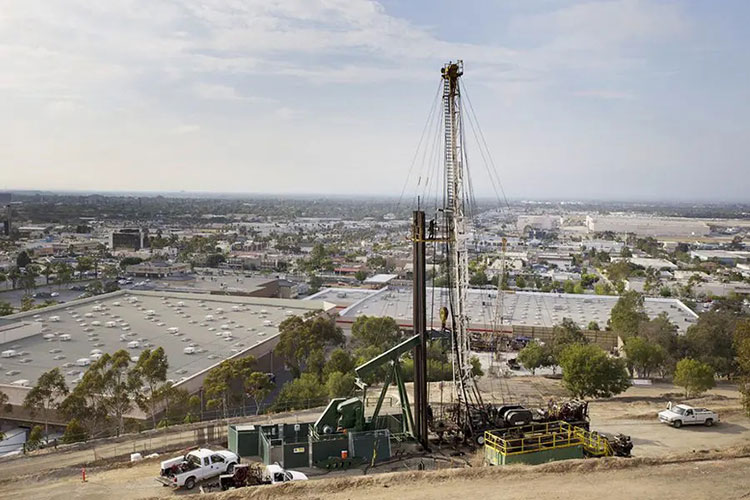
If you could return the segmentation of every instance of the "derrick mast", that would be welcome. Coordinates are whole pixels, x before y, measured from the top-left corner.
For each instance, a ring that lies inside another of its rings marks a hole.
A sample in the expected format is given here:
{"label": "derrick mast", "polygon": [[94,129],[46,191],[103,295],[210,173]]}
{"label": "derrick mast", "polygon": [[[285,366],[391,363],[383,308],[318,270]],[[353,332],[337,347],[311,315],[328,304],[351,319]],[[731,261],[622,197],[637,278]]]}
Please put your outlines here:
{"label": "derrick mast", "polygon": [[445,227],[447,234],[447,249],[452,340],[452,353],[454,388],[458,402],[457,424],[472,433],[472,424],[470,416],[472,409],[481,404],[481,398],[471,371],[467,308],[467,291],[469,283],[467,245],[467,221],[466,206],[467,202],[465,153],[463,143],[461,94],[459,80],[463,73],[463,61],[445,63],[442,69],[443,87],[444,163],[445,202],[444,207]]}

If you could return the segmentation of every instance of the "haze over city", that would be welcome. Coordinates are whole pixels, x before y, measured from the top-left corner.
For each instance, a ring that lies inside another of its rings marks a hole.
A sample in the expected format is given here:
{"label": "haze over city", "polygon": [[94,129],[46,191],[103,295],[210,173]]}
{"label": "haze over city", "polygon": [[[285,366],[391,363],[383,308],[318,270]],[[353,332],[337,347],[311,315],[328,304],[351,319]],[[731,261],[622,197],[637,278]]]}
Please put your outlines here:
{"label": "haze over city", "polygon": [[[653,1],[648,0],[508,2],[390,1],[247,1],[51,2],[28,0],[3,2],[0,12],[0,147],[3,151],[0,189],[179,191],[368,194],[399,195],[437,87],[440,66],[449,59],[464,59],[466,87],[509,197],[550,198],[743,201],[749,188],[747,135],[750,106],[747,2]],[[492,195],[475,144],[467,145],[478,195]]]}

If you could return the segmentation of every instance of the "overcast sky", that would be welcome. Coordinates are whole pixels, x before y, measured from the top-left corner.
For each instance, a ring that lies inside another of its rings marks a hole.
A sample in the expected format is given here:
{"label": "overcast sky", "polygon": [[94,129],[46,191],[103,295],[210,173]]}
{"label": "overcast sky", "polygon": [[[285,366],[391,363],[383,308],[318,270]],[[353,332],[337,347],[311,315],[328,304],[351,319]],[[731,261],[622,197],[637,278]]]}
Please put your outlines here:
{"label": "overcast sky", "polygon": [[[253,192],[400,194],[438,85],[441,63],[461,57],[465,62],[465,83],[507,194],[511,198],[679,199],[750,200],[750,2],[743,0],[703,1],[431,0],[0,0],[0,189],[166,190]],[[493,195],[479,152],[470,140],[468,152],[477,193]]]}

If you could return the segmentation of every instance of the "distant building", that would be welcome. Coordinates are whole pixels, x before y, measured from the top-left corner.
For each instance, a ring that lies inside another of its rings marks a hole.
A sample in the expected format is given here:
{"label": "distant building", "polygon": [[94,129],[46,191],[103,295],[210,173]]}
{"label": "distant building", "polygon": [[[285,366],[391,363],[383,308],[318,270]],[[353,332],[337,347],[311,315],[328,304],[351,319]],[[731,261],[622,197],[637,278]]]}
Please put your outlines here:
{"label": "distant building", "polygon": [[546,214],[544,215],[520,215],[517,220],[516,227],[519,232],[523,232],[527,229],[538,230],[543,230],[547,231],[557,229],[560,227],[560,217]]}
{"label": "distant building", "polygon": [[131,275],[139,277],[146,277],[150,278],[163,277],[188,274],[191,271],[190,264],[186,263],[178,263],[156,262],[149,261],[131,265],[126,267],[126,272]]}
{"label": "distant building", "polygon": [[633,216],[586,216],[586,226],[590,233],[598,233],[609,232],[621,234],[634,234],[638,236],[665,237],[701,237],[710,234],[710,227],[704,222],[699,220],[684,218],[650,217]]}
{"label": "distant building", "polygon": [[715,250],[697,250],[689,252],[692,258],[697,258],[704,262],[714,260],[726,265],[735,265],[739,263],[746,263],[750,262],[750,251],[737,251]]}
{"label": "distant building", "polygon": [[134,228],[125,228],[111,232],[110,241],[110,247],[113,251],[122,249],[125,250],[140,250],[149,247],[148,230],[146,229]]}

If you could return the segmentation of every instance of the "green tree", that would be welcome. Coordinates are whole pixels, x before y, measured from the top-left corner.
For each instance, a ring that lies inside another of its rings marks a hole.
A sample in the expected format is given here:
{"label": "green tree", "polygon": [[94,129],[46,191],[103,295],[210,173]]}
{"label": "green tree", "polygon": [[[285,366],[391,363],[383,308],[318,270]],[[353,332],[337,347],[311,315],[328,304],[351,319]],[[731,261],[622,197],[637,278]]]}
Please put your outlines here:
{"label": "green tree", "polygon": [[[739,373],[738,387],[742,396],[742,404],[746,414],[750,416],[750,319],[744,319],[738,323],[735,329],[734,340],[734,346]],[[0,400],[2,399],[0,394]]]}
{"label": "green tree", "polygon": [[24,400],[24,406],[31,411],[32,416],[38,411],[42,412],[44,420],[44,436],[46,441],[48,436],[49,411],[57,409],[61,401],[69,392],[65,379],[59,368],[55,368],[42,374],[38,379],[36,384],[27,394]]}
{"label": "green tree", "polygon": [[484,286],[489,283],[489,279],[484,269],[480,269],[472,274],[469,280],[469,284],[473,286]]}
{"label": "green tree", "polygon": [[222,418],[226,418],[230,402],[237,402],[238,397],[236,391],[233,391],[233,386],[243,384],[252,372],[252,369],[255,364],[255,358],[251,357],[247,357],[235,360],[225,360],[209,372],[204,381],[203,385],[206,397],[208,398],[206,404],[208,408],[220,408],[221,412]]}
{"label": "green tree", "polygon": [[20,311],[28,311],[34,308],[34,299],[29,294],[25,294],[22,298],[21,300],[21,304]]}
{"label": "green tree", "polygon": [[323,281],[320,277],[316,275],[312,275],[309,280],[308,282],[310,287],[310,292],[313,293],[317,293],[323,285]]}
{"label": "green tree", "polygon": [[73,418],[67,423],[62,439],[62,443],[72,443],[84,441],[87,439],[86,429],[83,427],[77,418]]}
{"label": "green tree", "polygon": [[70,282],[73,276],[73,270],[67,263],[61,262],[56,265],[56,270],[55,283],[58,287]]}
{"label": "green tree", "polygon": [[652,371],[659,369],[663,366],[667,358],[666,350],[660,345],[649,341],[641,337],[631,337],[625,340],[624,349],[627,359],[628,365],[631,366],[633,371],[642,377],[649,378]]}
{"label": "green tree", "polygon": [[31,263],[31,259],[28,254],[25,250],[23,250],[17,255],[16,260],[16,266],[19,268],[25,268]]}
{"label": "green tree", "polygon": [[20,278],[22,274],[18,266],[13,266],[9,271],[7,277],[11,282],[12,288],[15,289]]}
{"label": "green tree", "polygon": [[302,373],[300,377],[293,380],[285,384],[280,391],[275,404],[276,408],[282,411],[308,408],[324,404],[328,396],[327,390],[325,385],[321,384],[315,375],[308,373]]}
{"label": "green tree", "polygon": [[581,398],[593,397],[598,398],[607,398],[625,391],[630,385],[630,380],[623,360],[608,357],[605,351],[596,345],[573,344],[565,348],[560,357],[560,364],[563,370],[563,385],[574,397]]}
{"label": "green tree", "polygon": [[612,291],[612,289],[608,282],[598,281],[594,286],[594,290],[596,295],[611,295]]}
{"label": "green tree", "polygon": [[645,312],[643,307],[644,301],[643,297],[635,291],[628,291],[621,296],[611,311],[609,323],[612,331],[623,339],[638,335],[639,324],[643,321],[647,321],[648,317]]}
{"label": "green tree", "polygon": [[8,395],[2,391],[0,391],[0,414],[7,413],[12,413],[13,408],[9,401]]}
{"label": "green tree", "polygon": [[145,412],[150,413],[153,426],[156,427],[156,414],[158,406],[159,387],[166,382],[167,376],[167,371],[169,366],[167,357],[162,346],[153,350],[147,349],[142,352],[134,368],[138,377],[145,385],[146,390],[140,393],[137,402],[138,406]]}
{"label": "green tree", "polygon": [[216,268],[222,263],[227,261],[224,255],[219,253],[211,253],[206,258],[206,267]]}
{"label": "green tree", "polygon": [[580,282],[579,282],[575,284],[573,289],[573,293],[577,294],[581,294],[585,293],[585,290],[583,286]]}
{"label": "green tree", "polygon": [[130,370],[131,356],[126,350],[122,349],[111,355],[105,354],[91,366],[87,372],[94,370],[100,372],[100,378],[98,387],[103,397],[103,403],[108,414],[113,416],[117,423],[117,435],[123,434],[125,428],[124,415],[131,410],[133,403],[137,398],[141,385],[137,371]]}
{"label": "green tree", "polygon": [[295,378],[299,377],[306,368],[311,354],[316,350],[324,350],[329,347],[339,346],[345,344],[345,338],[342,331],[331,318],[324,317],[317,313],[312,313],[304,317],[291,316],[283,321],[279,326],[279,342],[274,350],[277,354],[283,356],[286,365],[291,371]]}
{"label": "green tree", "polygon": [[47,286],[50,282],[50,276],[55,273],[54,272],[53,265],[49,262],[47,262],[43,268],[41,273],[45,278]]}
{"label": "green tree", "polygon": [[562,323],[553,327],[552,338],[550,344],[550,364],[559,366],[561,353],[569,346],[575,344],[586,344],[588,340],[575,322],[569,318],[564,318]]}
{"label": "green tree", "polygon": [[24,445],[26,450],[33,450],[38,448],[44,436],[44,430],[41,426],[37,425],[31,428],[31,430]]}
{"label": "green tree", "polygon": [[369,346],[378,346],[384,351],[396,345],[403,337],[402,333],[398,325],[392,317],[380,317],[361,315],[356,318],[351,328],[352,336],[360,345]]}
{"label": "green tree", "polygon": [[7,280],[8,279],[6,274],[2,272],[0,272],[0,284],[2,284],[6,282]]}
{"label": "green tree", "polygon": [[324,369],[324,376],[334,372],[349,373],[354,370],[356,361],[348,351],[342,348],[338,348],[332,351]]}
{"label": "green tree", "polygon": [[94,262],[93,258],[85,256],[81,256],[76,259],[76,270],[80,273],[81,277],[85,272],[91,271],[94,267]]}
{"label": "green tree", "polygon": [[337,371],[335,371],[328,374],[326,381],[326,388],[329,398],[345,397],[350,395],[355,385],[355,375],[352,373],[344,373]]}
{"label": "green tree", "polygon": [[738,318],[731,311],[710,311],[702,314],[696,324],[689,326],[685,336],[689,357],[693,358],[710,365],[718,376],[730,376],[736,369],[734,345],[734,336]]}
{"label": "green tree", "polygon": [[517,288],[522,289],[526,287],[526,281],[522,275],[519,275],[515,277],[515,284]]}
{"label": "green tree", "polygon": [[13,314],[14,310],[10,303],[4,301],[0,301],[0,316],[4,316],[8,315]]}
{"label": "green tree", "polygon": [[362,282],[366,280],[368,276],[368,272],[364,270],[360,270],[355,273],[355,279],[360,282]]}
{"label": "green tree", "polygon": [[550,363],[550,354],[549,349],[538,342],[529,342],[519,353],[517,359],[524,367],[532,372],[532,375],[535,374],[535,370],[544,366],[548,366]]}
{"label": "green tree", "polygon": [[600,329],[599,324],[594,320],[592,320],[588,323],[587,328],[588,330],[595,331],[599,331]]}
{"label": "green tree", "polygon": [[256,409],[256,416],[260,413],[262,403],[273,390],[275,386],[267,373],[259,372],[256,371],[251,373],[246,379],[244,384],[246,392],[254,401]]}
{"label": "green tree", "polygon": [[715,386],[714,371],[710,365],[694,359],[686,358],[679,361],[677,364],[674,377],[674,384],[684,388],[686,398],[696,396]]}
{"label": "green tree", "polygon": [[469,361],[471,365],[471,375],[474,377],[480,377],[484,375],[484,371],[482,370],[481,363],[480,359],[476,356],[472,356]]}
{"label": "green tree", "polygon": [[36,287],[36,279],[38,275],[37,271],[33,265],[27,265],[24,272],[21,276],[19,281],[22,288],[23,288],[29,296]]}

